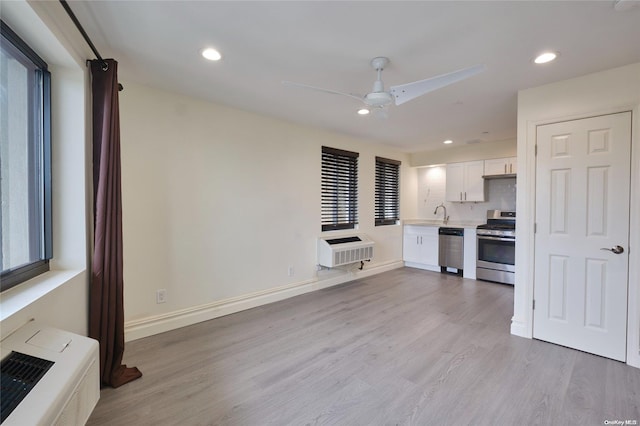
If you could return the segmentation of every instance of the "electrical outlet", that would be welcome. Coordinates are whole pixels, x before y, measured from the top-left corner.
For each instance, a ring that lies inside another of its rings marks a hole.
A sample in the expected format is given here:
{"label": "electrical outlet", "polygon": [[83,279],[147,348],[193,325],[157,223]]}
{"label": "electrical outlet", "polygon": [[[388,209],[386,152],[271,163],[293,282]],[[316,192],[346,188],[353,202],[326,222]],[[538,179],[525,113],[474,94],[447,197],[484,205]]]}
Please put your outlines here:
{"label": "electrical outlet", "polygon": [[294,269],[293,265],[290,265],[288,268],[288,275],[289,277],[293,277],[294,275]]}
{"label": "electrical outlet", "polygon": [[158,304],[165,303],[166,301],[167,293],[166,289],[158,289],[156,292],[156,303]]}

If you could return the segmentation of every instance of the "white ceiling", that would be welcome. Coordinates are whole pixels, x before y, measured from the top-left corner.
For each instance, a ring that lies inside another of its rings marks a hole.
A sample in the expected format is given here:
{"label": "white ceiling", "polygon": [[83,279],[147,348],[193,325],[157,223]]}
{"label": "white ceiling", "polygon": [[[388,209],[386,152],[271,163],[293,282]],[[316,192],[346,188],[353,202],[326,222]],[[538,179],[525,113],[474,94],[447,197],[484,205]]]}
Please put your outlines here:
{"label": "white ceiling", "polygon": [[[473,1],[411,2],[389,1],[323,2],[164,1],[73,1],[69,3],[103,57],[112,57],[118,61],[121,81],[132,81],[291,121],[325,128],[358,137],[376,139],[410,152],[440,149],[444,139],[454,139],[454,147],[472,141],[495,141],[516,137],[516,91],[640,61],[640,8],[633,1],[627,11],[615,11],[613,1]],[[376,77],[368,62],[375,56],[387,56],[392,61],[382,74],[386,87],[411,82],[477,64],[486,64],[486,72],[399,106],[391,106],[387,120],[355,115],[360,104],[355,99],[281,85],[283,79],[349,93],[366,94]],[[561,52],[559,58],[551,64],[536,67],[531,60],[537,53],[549,49]],[[199,52],[209,45],[220,50],[224,59],[215,63],[204,60]]]}

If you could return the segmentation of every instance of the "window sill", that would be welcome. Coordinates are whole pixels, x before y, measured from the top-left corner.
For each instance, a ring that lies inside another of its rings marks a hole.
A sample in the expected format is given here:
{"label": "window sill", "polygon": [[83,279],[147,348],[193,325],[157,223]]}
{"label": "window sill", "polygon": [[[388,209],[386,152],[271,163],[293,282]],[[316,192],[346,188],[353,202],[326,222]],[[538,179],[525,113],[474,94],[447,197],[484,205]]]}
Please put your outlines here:
{"label": "window sill", "polygon": [[30,305],[47,294],[62,286],[69,281],[84,271],[82,270],[53,270],[45,273],[5,291],[0,294],[0,321],[3,321]]}

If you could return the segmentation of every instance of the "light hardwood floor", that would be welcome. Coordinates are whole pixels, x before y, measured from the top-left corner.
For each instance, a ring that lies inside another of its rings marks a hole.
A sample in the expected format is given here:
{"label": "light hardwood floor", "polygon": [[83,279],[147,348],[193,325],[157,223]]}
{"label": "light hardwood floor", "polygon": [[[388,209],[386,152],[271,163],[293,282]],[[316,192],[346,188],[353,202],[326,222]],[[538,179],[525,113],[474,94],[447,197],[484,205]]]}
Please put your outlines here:
{"label": "light hardwood floor", "polygon": [[636,420],[640,425],[640,371],[624,364],[548,343],[516,337],[508,334],[513,310],[513,287],[408,268],[404,268],[128,343],[124,362],[140,368],[145,376],[118,389],[105,389],[88,425],[493,425],[603,425],[606,420]]}

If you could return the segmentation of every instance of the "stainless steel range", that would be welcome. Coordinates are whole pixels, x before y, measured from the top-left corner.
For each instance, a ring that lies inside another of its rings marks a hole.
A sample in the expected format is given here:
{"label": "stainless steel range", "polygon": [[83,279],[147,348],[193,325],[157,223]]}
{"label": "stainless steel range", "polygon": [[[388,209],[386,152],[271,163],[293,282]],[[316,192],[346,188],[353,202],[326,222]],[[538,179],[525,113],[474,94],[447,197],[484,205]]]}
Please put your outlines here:
{"label": "stainless steel range", "polygon": [[516,213],[512,211],[487,210],[487,223],[477,227],[477,256],[476,275],[477,279],[515,285],[515,233]]}

